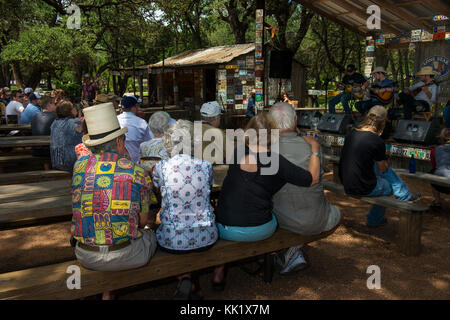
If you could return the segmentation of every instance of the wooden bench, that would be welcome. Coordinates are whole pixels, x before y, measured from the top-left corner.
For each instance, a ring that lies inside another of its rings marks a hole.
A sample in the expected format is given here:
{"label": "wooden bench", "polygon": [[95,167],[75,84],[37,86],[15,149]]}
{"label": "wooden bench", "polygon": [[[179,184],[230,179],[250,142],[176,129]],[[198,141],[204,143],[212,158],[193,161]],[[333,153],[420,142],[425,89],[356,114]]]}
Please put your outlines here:
{"label": "wooden bench", "polygon": [[375,197],[360,197],[348,195],[344,192],[344,187],[340,184],[328,181],[323,181],[324,187],[325,189],[341,195],[352,197],[371,204],[383,206],[383,207],[397,209],[401,211],[399,226],[399,238],[398,247],[401,252],[407,255],[419,255],[421,250],[421,238],[423,213],[429,211],[428,207],[423,206],[395,199],[387,196]]}
{"label": "wooden bench", "polygon": [[[273,266],[273,259],[270,254],[276,251],[301,244],[316,241],[329,236],[338,228],[338,226],[327,232],[312,236],[302,236],[286,230],[277,230],[271,238],[256,242],[235,242],[220,240],[208,251],[179,255],[170,254],[159,250],[146,266],[136,269],[113,272],[105,272],[88,270],[81,267],[77,260],[1,274],[0,275],[0,299],[75,299],[95,295],[107,291],[116,290],[161,279],[171,277],[190,272],[262,255],[265,254],[265,281],[270,282],[272,278]],[[68,290],[67,281],[71,274],[66,272],[70,265],[79,266],[81,271],[81,289]]]}
{"label": "wooden bench", "polygon": [[70,172],[55,170],[39,170],[37,171],[33,171],[12,173],[8,173],[0,174],[0,185],[5,185],[26,183],[39,182],[57,180],[66,179],[70,179],[72,175]]}

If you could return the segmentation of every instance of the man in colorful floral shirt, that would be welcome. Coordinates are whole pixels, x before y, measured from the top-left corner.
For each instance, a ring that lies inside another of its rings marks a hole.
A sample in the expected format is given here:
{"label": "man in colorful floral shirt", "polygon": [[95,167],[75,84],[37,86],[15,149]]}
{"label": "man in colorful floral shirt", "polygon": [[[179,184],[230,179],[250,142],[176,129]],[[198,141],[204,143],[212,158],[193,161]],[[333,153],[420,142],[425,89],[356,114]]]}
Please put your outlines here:
{"label": "man in colorful floral shirt", "polygon": [[[121,129],[112,103],[106,103],[83,109],[88,132],[83,138],[84,144],[91,149],[92,154],[82,157],[75,163],[72,183],[73,203],[72,235],[77,241],[75,252],[77,258],[82,266],[89,269],[105,271],[116,271],[136,268],[147,264],[154,253],[156,248],[156,238],[152,230],[143,230],[149,219],[149,208],[150,202],[155,200],[151,190],[152,186],[151,178],[143,169],[124,156],[127,152],[125,146],[125,135],[127,128]],[[104,293],[104,299],[109,298],[109,293]],[[149,220],[154,221],[154,216]]]}

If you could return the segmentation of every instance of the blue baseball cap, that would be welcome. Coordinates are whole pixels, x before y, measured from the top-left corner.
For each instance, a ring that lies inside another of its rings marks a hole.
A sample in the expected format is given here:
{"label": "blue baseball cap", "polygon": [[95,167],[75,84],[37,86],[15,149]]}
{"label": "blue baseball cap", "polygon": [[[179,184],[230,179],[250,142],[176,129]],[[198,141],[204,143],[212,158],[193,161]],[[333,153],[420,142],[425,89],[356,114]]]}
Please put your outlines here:
{"label": "blue baseball cap", "polygon": [[140,99],[138,99],[134,96],[126,96],[122,98],[121,103],[122,108],[127,109],[131,108],[137,104],[137,103],[141,103],[143,101]]}

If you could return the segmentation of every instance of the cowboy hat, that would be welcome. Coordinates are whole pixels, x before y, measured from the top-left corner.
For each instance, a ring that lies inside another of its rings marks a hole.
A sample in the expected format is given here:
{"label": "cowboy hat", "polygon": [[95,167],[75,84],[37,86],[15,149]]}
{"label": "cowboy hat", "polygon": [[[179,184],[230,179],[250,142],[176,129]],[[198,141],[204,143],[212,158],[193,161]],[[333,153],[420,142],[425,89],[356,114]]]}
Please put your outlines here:
{"label": "cowboy hat", "polygon": [[114,108],[112,103],[104,103],[83,109],[83,112],[85,117],[86,125],[88,129],[88,134],[83,136],[82,140],[85,145],[89,147],[92,146],[96,146],[112,140],[128,132],[128,127],[121,128]]}
{"label": "cowboy hat", "polygon": [[110,102],[109,98],[107,94],[101,93],[102,94],[98,94],[94,102],[97,103],[106,103]]}
{"label": "cowboy hat", "polygon": [[382,67],[376,67],[372,73],[373,74],[379,72],[386,74],[387,74],[386,70]]}
{"label": "cowboy hat", "polygon": [[427,75],[436,75],[439,73],[435,71],[434,71],[432,67],[430,66],[424,66],[426,67],[422,67],[418,73],[416,73],[416,76]]}

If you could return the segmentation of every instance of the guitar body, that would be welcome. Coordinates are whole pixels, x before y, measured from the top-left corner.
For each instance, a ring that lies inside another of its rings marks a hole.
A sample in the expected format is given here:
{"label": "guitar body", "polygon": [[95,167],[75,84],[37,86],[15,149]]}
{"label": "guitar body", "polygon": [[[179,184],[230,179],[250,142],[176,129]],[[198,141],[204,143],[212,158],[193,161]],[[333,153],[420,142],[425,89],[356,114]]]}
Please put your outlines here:
{"label": "guitar body", "polygon": [[381,103],[386,104],[390,103],[392,101],[393,93],[392,91],[388,91],[382,92],[384,93],[379,92],[380,87],[376,86],[378,87],[372,87],[370,90],[371,96],[379,100]]}

